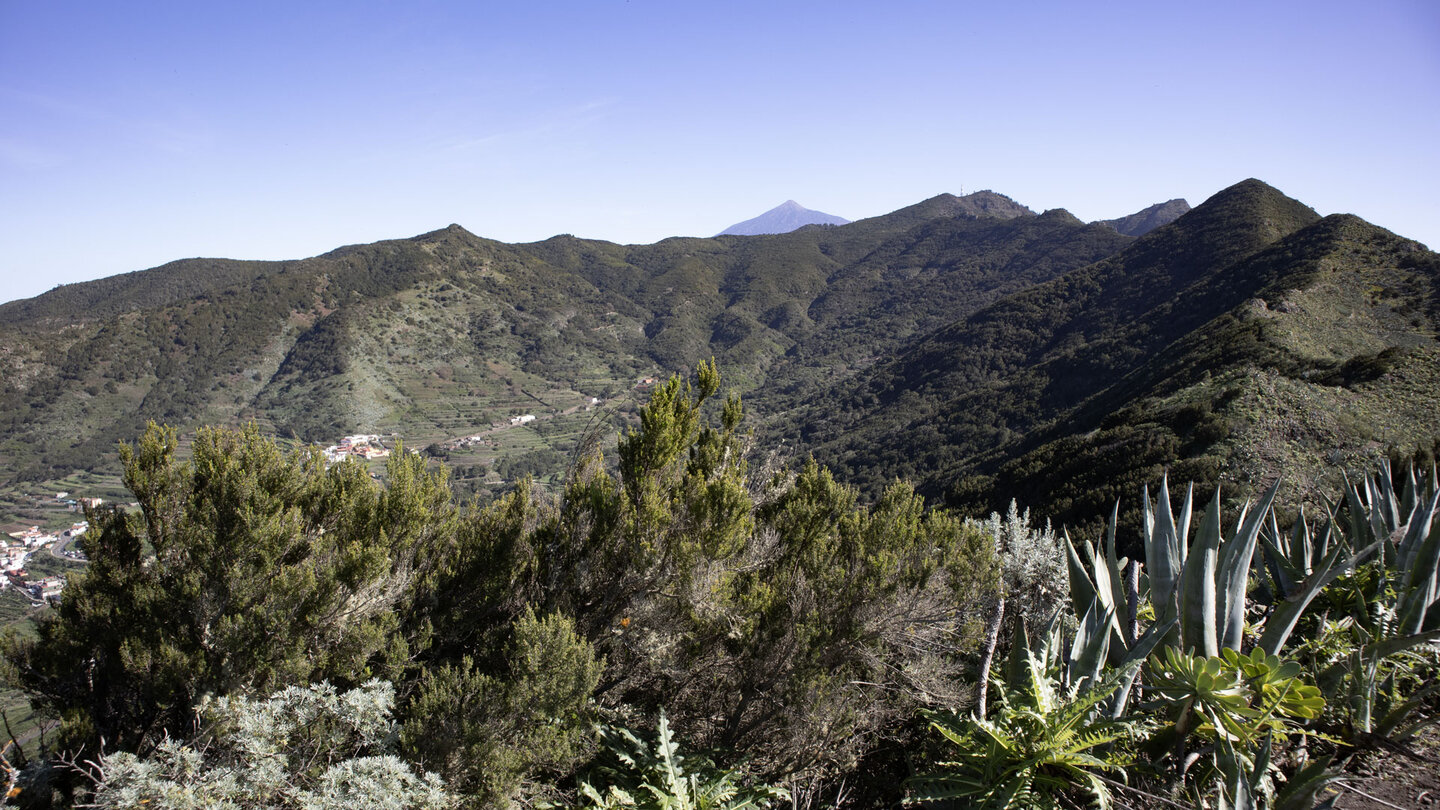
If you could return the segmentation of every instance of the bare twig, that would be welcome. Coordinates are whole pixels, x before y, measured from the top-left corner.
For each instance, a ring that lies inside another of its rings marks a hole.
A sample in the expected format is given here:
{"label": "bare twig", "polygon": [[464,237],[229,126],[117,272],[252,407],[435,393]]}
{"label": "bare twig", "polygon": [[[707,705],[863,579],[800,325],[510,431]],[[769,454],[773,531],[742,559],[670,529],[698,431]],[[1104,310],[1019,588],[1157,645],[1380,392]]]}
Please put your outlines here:
{"label": "bare twig", "polygon": [[1163,804],[1170,807],[1180,808],[1180,810],[1195,810],[1192,806],[1178,803],[1167,798],[1150,793],[1104,776],[1100,774],[1091,772],[1094,776],[1107,785]]}
{"label": "bare twig", "polygon": [[0,750],[0,769],[3,769],[5,781],[4,799],[8,800],[18,793],[17,783],[19,776],[19,770],[10,763],[7,754],[13,743],[13,741],[6,742]]}

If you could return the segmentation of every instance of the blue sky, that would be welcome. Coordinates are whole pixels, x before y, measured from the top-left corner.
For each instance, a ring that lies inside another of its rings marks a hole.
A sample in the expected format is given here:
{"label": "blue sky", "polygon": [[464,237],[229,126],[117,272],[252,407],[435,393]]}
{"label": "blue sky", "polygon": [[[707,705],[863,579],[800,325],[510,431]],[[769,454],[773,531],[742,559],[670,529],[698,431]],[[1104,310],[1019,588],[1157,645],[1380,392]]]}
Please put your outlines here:
{"label": "blue sky", "polygon": [[456,222],[477,234],[506,241],[533,241],[564,232],[622,242],[650,242],[671,235],[709,235],[789,199],[851,219],[877,215],[940,193],[994,189],[1038,210],[1063,206],[1083,219],[1113,218],[1178,195],[1196,203],[1238,180],[1256,176],[1325,213],[1348,212],[1440,248],[1440,4],[1429,2],[994,3],[936,2],[557,2],[133,3],[0,1],[0,301],[34,295],[52,287],[196,256],[271,259],[308,257],[345,244],[409,236]]}

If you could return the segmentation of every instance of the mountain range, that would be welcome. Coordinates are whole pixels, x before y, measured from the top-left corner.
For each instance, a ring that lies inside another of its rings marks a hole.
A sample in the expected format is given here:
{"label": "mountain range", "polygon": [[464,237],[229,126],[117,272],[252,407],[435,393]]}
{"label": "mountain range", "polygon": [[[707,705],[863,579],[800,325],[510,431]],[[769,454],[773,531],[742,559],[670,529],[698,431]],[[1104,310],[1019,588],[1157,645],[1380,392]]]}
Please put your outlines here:
{"label": "mountain range", "polygon": [[1194,208],[1175,200],[1119,220],[1086,224],[1061,208],[1038,214],[1001,194],[941,195],[880,217],[772,235],[672,239],[630,246],[564,236],[529,244],[504,244],[453,226],[412,238],[345,247],[315,258],[278,263],[193,259],[53,291],[0,306],[0,471],[12,483],[54,481],[79,470],[114,471],[116,441],[135,438],[149,419],[181,427],[252,420],[273,433],[321,443],[352,433],[392,433],[449,458],[461,488],[485,493],[524,473],[557,479],[580,444],[604,440],[643,400],[648,381],[715,356],[730,388],[743,394],[759,444],[785,456],[812,454],[867,491],[903,476],[937,499],[973,513],[1001,509],[1012,497],[1068,525],[1085,526],[1165,473],[1242,494],[1280,474],[1303,501],[1330,468],[1363,466],[1389,450],[1430,452],[1440,435],[1440,255],[1348,214],[1324,217],[1262,182],[1247,179]]}

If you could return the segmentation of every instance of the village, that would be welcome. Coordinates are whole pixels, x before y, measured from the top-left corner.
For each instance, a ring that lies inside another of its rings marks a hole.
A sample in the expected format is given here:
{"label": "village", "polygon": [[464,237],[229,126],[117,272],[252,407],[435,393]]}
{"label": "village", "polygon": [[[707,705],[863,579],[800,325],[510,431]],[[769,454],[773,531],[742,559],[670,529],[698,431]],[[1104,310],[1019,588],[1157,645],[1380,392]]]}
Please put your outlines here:
{"label": "village", "polygon": [[334,464],[349,458],[364,460],[388,458],[391,451],[383,446],[381,436],[374,434],[357,434],[343,437],[337,444],[322,449],[327,464]]}
{"label": "village", "polygon": [[[30,597],[34,606],[40,606],[59,599],[66,584],[66,577],[57,575],[35,576],[25,567],[39,553],[75,562],[86,562],[85,553],[73,543],[89,529],[88,521],[81,520],[62,530],[46,530],[37,525],[11,532],[0,540],[0,590],[13,589]],[[68,492],[56,493],[54,500],[72,511],[78,512],[101,505],[102,498],[70,498]]]}
{"label": "village", "polygon": [[[89,528],[88,522],[82,519],[65,528],[55,528],[56,521],[45,528],[38,524],[0,534],[0,591],[9,591],[29,597],[32,607],[41,607],[60,600],[66,584],[66,576],[53,573],[55,565],[44,565],[50,571],[33,573],[25,567],[42,554],[54,557],[56,562],[88,563],[84,551],[76,542]],[[327,465],[353,458],[362,461],[378,460],[390,457],[395,435],[355,434],[342,437],[336,444],[321,448]],[[494,435],[509,428],[527,426],[549,416],[523,412],[492,423],[482,432],[449,440],[443,444],[448,449],[495,449],[500,446]],[[46,511],[82,513],[106,503],[101,497],[76,497],[62,490],[53,494],[26,496],[32,504]],[[592,396],[589,401],[565,412],[588,411],[600,405],[601,399]],[[647,387],[654,384],[654,378],[644,378],[636,387]]]}

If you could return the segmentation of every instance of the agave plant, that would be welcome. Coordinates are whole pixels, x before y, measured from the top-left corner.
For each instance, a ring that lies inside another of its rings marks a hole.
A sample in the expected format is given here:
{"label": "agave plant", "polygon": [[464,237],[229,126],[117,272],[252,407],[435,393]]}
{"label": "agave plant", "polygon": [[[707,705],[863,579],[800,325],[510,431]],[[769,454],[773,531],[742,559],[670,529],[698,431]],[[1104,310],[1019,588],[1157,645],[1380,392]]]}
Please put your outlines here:
{"label": "agave plant", "polygon": [[634,808],[638,810],[757,810],[791,798],[787,790],[767,785],[743,786],[736,772],[720,768],[707,758],[681,752],[662,709],[659,715],[656,739],[653,747],[630,729],[611,727],[601,729],[602,743],[619,765],[601,768],[579,787],[585,801],[576,810],[611,810],[615,808]]}
{"label": "agave plant", "polygon": [[[1434,656],[1418,660],[1414,651],[1440,639],[1440,534],[1435,518],[1440,512],[1440,492],[1433,469],[1428,481],[1408,466],[1398,491],[1387,462],[1376,473],[1346,484],[1343,502],[1334,506],[1322,527],[1313,533],[1302,518],[1285,538],[1272,523],[1263,539],[1274,604],[1259,645],[1272,651],[1284,642],[1301,618],[1300,611],[1315,598],[1314,583],[1336,583],[1317,604],[1324,612],[1309,620],[1315,631],[1301,649],[1313,658],[1318,685],[1340,716],[1340,725],[1356,739],[1374,733],[1399,740],[1409,736],[1422,726],[1410,720],[1433,686],[1404,697],[1394,686],[1396,677],[1420,663],[1435,663]],[[1302,587],[1301,576],[1310,584]]]}
{"label": "agave plant", "polygon": [[[1165,631],[1164,644],[1208,656],[1218,655],[1222,648],[1240,649],[1245,629],[1246,596],[1252,562],[1262,528],[1278,491],[1278,482],[1265,493],[1253,510],[1248,502],[1242,509],[1228,537],[1223,530],[1218,487],[1192,540],[1193,486],[1188,487],[1177,514],[1172,508],[1167,481],[1163,481],[1153,506],[1147,488],[1144,494],[1144,544],[1148,576],[1142,577],[1132,563],[1130,578],[1121,580],[1128,562],[1115,554],[1115,531],[1118,515],[1118,505],[1109,522],[1102,554],[1086,541],[1083,546],[1091,564],[1085,565],[1073,541],[1069,543],[1070,590],[1075,613],[1081,616],[1093,599],[1111,614],[1109,660],[1118,664],[1143,635],[1134,625],[1139,603],[1149,602],[1155,616],[1150,628]],[[1118,619],[1123,608],[1131,618],[1124,627]]]}
{"label": "agave plant", "polygon": [[1027,650],[1024,655],[1023,678],[1000,686],[1000,708],[993,719],[960,716],[953,712],[926,712],[933,727],[953,745],[954,760],[938,763],[938,771],[910,779],[907,804],[950,802],[980,810],[1023,807],[1045,810],[1067,806],[1063,798],[1073,794],[1086,795],[1103,809],[1110,806],[1110,789],[1100,772],[1120,772],[1126,763],[1113,750],[1114,743],[1136,736],[1138,721],[1112,719],[1103,704],[1133,675],[1133,668],[1115,670],[1099,681],[1086,681],[1084,688],[1066,689],[1040,656]]}

